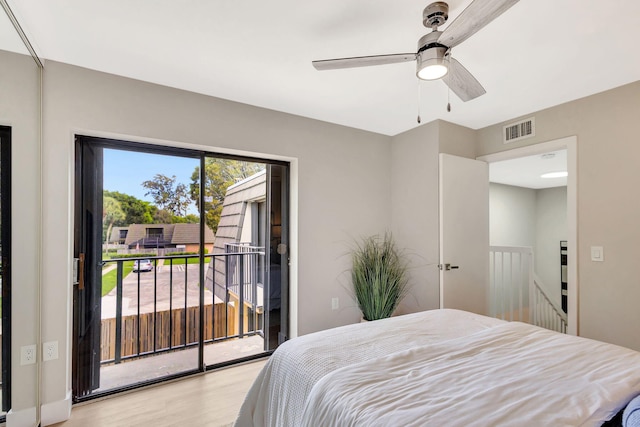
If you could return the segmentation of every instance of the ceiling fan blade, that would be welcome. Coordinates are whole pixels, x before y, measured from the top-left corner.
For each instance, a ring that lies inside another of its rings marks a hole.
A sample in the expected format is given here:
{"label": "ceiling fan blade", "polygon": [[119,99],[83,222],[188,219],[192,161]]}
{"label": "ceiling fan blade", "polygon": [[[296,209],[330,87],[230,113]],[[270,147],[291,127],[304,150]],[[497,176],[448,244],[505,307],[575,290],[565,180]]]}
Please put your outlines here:
{"label": "ceiling fan blade", "polygon": [[468,5],[456,19],[452,22],[448,26],[439,37],[438,42],[450,48],[460,44],[492,21],[520,0],[475,0]]}
{"label": "ceiling fan blade", "polygon": [[413,61],[417,58],[415,53],[405,53],[403,54],[394,54],[370,56],[345,58],[312,61],[313,66],[318,70],[327,70],[349,68],[371,66]]}
{"label": "ceiling fan blade", "polygon": [[449,69],[447,74],[443,78],[443,80],[448,87],[464,102],[474,99],[486,93],[486,91],[470,72],[456,60],[454,58],[450,58]]}

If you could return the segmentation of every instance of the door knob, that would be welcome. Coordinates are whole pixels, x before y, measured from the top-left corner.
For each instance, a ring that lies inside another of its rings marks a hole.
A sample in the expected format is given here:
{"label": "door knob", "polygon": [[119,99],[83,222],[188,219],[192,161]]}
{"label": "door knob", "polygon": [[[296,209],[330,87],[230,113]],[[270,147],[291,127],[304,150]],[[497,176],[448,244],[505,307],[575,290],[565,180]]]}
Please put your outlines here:
{"label": "door knob", "polygon": [[440,270],[448,271],[454,269],[459,269],[459,266],[446,263],[447,264],[438,264],[439,271]]}

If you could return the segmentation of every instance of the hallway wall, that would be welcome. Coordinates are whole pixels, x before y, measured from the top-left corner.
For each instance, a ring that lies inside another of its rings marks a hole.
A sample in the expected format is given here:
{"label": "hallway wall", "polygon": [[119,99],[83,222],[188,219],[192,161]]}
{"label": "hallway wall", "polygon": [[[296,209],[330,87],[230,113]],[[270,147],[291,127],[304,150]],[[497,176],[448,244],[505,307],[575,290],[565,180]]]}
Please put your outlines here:
{"label": "hallway wall", "polygon": [[548,294],[560,305],[561,301],[560,276],[560,256],[559,241],[567,239],[568,228],[567,221],[567,194],[566,187],[560,187],[545,189],[532,189],[501,184],[490,183],[490,244],[497,246],[521,246],[533,248],[535,271],[542,282]]}

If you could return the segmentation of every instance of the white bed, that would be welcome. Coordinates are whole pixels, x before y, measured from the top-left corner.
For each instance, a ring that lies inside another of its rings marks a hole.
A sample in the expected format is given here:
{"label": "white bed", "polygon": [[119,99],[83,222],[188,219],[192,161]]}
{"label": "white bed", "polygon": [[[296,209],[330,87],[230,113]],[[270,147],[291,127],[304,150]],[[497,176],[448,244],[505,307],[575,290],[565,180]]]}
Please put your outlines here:
{"label": "white bed", "polygon": [[342,327],[303,336],[286,342],[275,351],[248,393],[236,422],[237,427],[262,426],[422,426],[426,425],[495,426],[599,426],[619,412],[633,398],[640,393],[640,353],[614,345],[556,333],[518,322],[508,322],[455,310],[433,310],[394,318]]}

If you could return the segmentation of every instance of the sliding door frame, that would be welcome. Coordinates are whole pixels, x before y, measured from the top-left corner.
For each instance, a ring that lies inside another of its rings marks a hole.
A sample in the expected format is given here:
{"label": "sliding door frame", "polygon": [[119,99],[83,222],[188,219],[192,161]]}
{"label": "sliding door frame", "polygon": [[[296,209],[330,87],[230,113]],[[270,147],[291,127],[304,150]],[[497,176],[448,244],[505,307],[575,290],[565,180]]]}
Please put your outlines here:
{"label": "sliding door frame", "polygon": [[[11,127],[5,126],[0,126],[0,185],[1,225],[2,265],[2,345],[2,410],[7,413],[11,408],[11,331],[12,327],[11,318],[11,290],[12,286],[11,275],[12,260],[11,255],[12,238],[11,234],[11,210],[12,206],[11,181],[12,170],[11,165]],[[1,416],[0,422],[4,422],[6,416]]]}
{"label": "sliding door frame", "polygon": [[[201,187],[199,205],[205,207],[205,191],[203,191],[206,175],[205,158],[216,158],[250,162],[282,166],[286,181],[282,185],[283,193],[286,203],[286,211],[282,213],[284,218],[289,218],[289,207],[288,202],[291,189],[289,185],[290,162],[255,157],[234,155],[212,151],[128,141],[85,135],[76,135],[76,145],[83,144],[90,144],[103,149],[110,149],[199,159],[200,175],[200,183]],[[265,351],[260,353],[213,365],[206,365],[204,358],[204,295],[205,287],[200,285],[199,310],[200,314],[199,319],[198,366],[192,369],[155,379],[145,380],[116,389],[96,393],[85,396],[75,396],[75,389],[73,398],[75,402],[85,401],[175,379],[212,370],[226,366],[264,357],[270,355],[274,350],[268,350],[265,346]],[[204,252],[205,230],[204,212],[201,208],[199,213],[200,219],[200,243],[201,241],[199,279],[202,284],[205,280],[205,256]],[[289,329],[288,302],[289,288],[282,295],[284,312],[282,318],[286,319],[279,343],[287,339],[286,335]],[[287,284],[289,273],[288,251],[283,255],[287,260],[283,265],[286,269]],[[76,357],[77,337],[75,333],[72,340],[74,361]],[[283,227],[283,237],[289,238],[289,230]],[[74,240],[76,248],[81,237],[75,235]],[[79,191],[78,183],[76,178],[76,191]],[[74,256],[77,256],[77,249],[74,247]],[[74,301],[74,316],[77,309]],[[76,169],[80,159],[76,159]]]}

